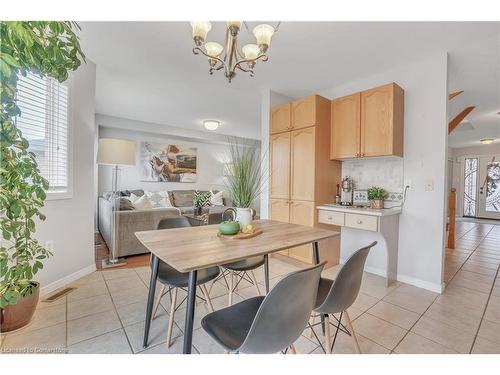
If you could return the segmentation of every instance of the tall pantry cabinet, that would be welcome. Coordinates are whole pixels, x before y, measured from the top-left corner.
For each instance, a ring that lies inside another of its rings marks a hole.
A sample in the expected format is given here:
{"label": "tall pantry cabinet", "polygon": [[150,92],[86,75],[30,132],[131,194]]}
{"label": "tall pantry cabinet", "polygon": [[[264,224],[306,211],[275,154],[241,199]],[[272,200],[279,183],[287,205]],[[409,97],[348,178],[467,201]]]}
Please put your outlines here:
{"label": "tall pantry cabinet", "polygon": [[[270,219],[297,224],[320,227],[324,226],[317,221],[316,206],[333,201],[336,193],[336,186],[341,180],[341,162],[330,160],[330,123],[331,105],[329,100],[318,95],[314,95],[285,104],[271,109],[270,138]],[[337,264],[339,255],[339,237],[319,242],[321,260],[328,260],[330,264]],[[312,245],[305,245],[281,251],[281,254],[308,263],[313,263]],[[333,229],[329,225],[326,229]]]}

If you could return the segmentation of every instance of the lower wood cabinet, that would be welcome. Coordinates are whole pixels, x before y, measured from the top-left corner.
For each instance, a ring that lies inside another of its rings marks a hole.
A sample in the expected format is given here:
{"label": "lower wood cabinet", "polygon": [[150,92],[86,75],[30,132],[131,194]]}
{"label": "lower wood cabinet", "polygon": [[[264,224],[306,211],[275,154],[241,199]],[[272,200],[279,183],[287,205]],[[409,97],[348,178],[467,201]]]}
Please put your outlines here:
{"label": "lower wood cabinet", "polygon": [[[270,209],[270,219],[273,220],[289,223],[290,221],[290,210],[289,201],[286,199],[270,199],[269,207]],[[280,254],[288,256],[290,251],[287,249],[279,252]]]}
{"label": "lower wood cabinet", "polygon": [[[314,201],[290,201],[290,223],[302,225],[312,226],[314,225],[315,205]],[[308,244],[289,249],[289,256],[298,260],[308,263],[313,263],[313,258],[312,245]]]}

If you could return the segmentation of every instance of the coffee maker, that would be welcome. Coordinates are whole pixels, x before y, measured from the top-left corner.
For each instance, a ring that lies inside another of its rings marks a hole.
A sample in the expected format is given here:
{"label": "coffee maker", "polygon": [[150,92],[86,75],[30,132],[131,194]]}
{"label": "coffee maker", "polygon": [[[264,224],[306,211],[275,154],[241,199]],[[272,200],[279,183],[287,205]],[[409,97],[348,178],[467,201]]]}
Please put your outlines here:
{"label": "coffee maker", "polygon": [[353,196],[354,184],[352,179],[348,176],[347,176],[342,180],[341,185],[341,195],[340,204],[344,206],[352,206],[353,204]]}

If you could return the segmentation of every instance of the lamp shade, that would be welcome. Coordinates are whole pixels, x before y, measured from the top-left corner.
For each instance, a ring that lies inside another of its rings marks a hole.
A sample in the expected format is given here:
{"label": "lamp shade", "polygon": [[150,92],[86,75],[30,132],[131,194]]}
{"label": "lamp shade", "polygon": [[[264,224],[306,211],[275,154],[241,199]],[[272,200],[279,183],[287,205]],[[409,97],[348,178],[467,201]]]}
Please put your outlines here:
{"label": "lamp shade", "polygon": [[107,138],[101,138],[98,145],[97,162],[98,164],[119,165],[136,165],[135,150],[135,142],[126,140]]}

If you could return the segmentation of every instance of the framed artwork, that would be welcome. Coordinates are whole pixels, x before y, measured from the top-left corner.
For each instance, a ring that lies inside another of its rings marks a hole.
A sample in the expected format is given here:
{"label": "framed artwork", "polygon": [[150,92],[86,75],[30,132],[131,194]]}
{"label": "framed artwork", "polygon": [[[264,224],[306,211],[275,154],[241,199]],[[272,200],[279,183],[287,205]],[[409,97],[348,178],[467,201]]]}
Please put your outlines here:
{"label": "framed artwork", "polygon": [[141,181],[158,182],[196,182],[197,178],[197,148],[175,144],[169,144],[149,142],[144,141],[140,143],[140,157]]}

